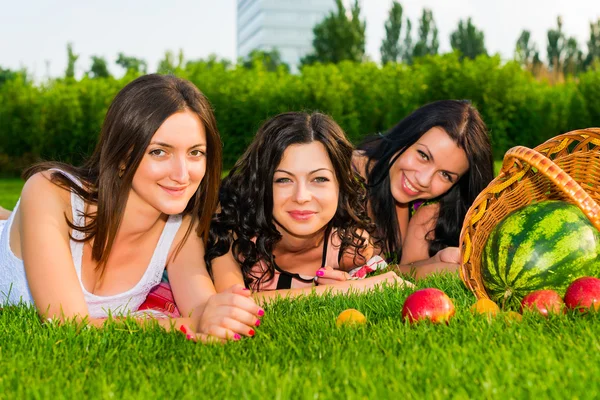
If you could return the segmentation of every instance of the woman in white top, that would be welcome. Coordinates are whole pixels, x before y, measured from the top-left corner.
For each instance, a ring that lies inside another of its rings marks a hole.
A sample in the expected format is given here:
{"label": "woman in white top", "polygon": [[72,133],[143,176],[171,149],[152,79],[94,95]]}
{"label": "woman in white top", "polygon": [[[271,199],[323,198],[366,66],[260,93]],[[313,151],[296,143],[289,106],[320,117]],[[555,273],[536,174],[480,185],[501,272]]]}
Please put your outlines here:
{"label": "woman in white top", "polygon": [[244,336],[252,336],[263,312],[240,285],[217,295],[204,263],[204,249],[211,217],[216,207],[221,170],[221,144],[213,113],[208,100],[190,82],[171,76],[147,75],[134,80],[118,93],[108,110],[97,147],[89,160],[81,168],[55,162],[41,163],[25,171],[25,183],[20,200],[8,220],[0,222],[0,304],[34,304],[42,318],[86,320],[100,327],[108,315],[122,315],[135,312],[153,286],[159,283],[163,272],[167,268],[175,299],[184,318],[158,320],[164,328],[181,330],[192,340],[237,340]]}

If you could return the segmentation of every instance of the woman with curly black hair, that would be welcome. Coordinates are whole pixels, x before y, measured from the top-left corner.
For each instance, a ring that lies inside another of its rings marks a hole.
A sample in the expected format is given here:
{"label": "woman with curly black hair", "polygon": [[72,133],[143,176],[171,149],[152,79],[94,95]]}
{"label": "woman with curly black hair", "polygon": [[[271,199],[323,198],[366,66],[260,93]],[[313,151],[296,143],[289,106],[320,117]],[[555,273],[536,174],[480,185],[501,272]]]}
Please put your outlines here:
{"label": "woman with curly black hair", "polygon": [[252,143],[224,180],[220,192],[220,211],[212,221],[206,260],[218,291],[224,290],[237,283],[242,283],[264,298],[274,295],[292,296],[313,292],[362,290],[383,282],[405,282],[392,272],[363,280],[349,281],[347,271],[364,264],[373,252],[369,234],[375,229],[366,212],[366,192],[360,178],[351,168],[353,148],[338,125],[325,114],[289,112],[273,117],[261,127]]}
{"label": "woman with curly black hair", "polygon": [[367,181],[370,214],[377,225],[377,235],[384,241],[380,250],[389,258],[400,262],[399,271],[405,273],[416,273],[417,279],[433,272],[456,271],[460,263],[458,245],[460,232],[466,212],[477,196],[493,178],[493,158],[486,127],[478,112],[468,101],[443,100],[428,104],[416,110],[383,135],[376,135],[365,140],[354,155],[353,166]]}

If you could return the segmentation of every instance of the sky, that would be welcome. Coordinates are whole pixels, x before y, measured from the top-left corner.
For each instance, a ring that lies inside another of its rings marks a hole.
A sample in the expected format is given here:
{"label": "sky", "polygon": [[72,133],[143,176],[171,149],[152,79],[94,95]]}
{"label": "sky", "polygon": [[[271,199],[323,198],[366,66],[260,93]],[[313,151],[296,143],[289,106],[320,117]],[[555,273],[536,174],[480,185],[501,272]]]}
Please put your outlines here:
{"label": "sky", "polygon": [[[76,54],[80,55],[76,65],[76,75],[80,76],[89,69],[91,56],[102,56],[108,61],[110,71],[119,76],[123,72],[114,62],[119,52],[145,59],[152,73],[167,49],[177,53],[181,48],[187,60],[203,58],[213,53],[230,60],[236,59],[236,0],[57,0],[52,2],[45,0],[0,0],[0,67],[14,69],[25,68],[38,79],[63,75],[67,64],[66,44],[71,41]],[[455,30],[460,19],[471,17],[474,25],[484,32],[488,53],[499,53],[504,60],[512,58],[516,40],[524,28],[530,31],[544,59],[546,52],[546,32],[556,26],[556,17],[561,14],[563,21],[563,31],[570,37],[575,37],[586,53],[590,22],[600,19],[600,0],[401,0],[405,16],[411,19],[415,35],[418,27],[418,20],[424,7],[431,9],[439,30],[440,52],[451,50],[449,39],[451,32]],[[380,58],[379,49],[385,33],[384,25],[393,0],[361,0],[362,14],[366,22],[367,55],[377,62]]]}

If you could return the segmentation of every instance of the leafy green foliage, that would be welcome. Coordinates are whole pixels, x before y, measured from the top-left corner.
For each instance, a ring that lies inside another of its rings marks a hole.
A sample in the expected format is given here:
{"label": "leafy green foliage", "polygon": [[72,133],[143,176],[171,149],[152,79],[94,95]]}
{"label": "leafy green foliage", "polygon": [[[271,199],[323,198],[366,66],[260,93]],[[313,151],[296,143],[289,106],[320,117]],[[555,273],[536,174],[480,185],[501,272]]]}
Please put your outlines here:
{"label": "leafy green foliage", "polygon": [[395,0],[389,12],[388,20],[386,21],[385,26],[386,35],[382,42],[380,49],[381,55],[381,61],[383,65],[389,62],[397,62],[401,60],[403,53],[403,49],[400,43],[403,10],[401,4]]}
{"label": "leafy green foliage", "polygon": [[68,78],[74,78],[75,72],[75,64],[79,57],[80,56],[74,53],[72,43],[68,43],[67,46],[67,67],[65,73],[65,77]]}
{"label": "leafy green foliage", "polygon": [[91,78],[108,78],[110,75],[107,64],[106,60],[102,57],[92,56],[92,64],[88,73]]}
{"label": "leafy green foliage", "polygon": [[147,64],[144,60],[131,56],[127,56],[122,52],[118,54],[116,64],[123,68],[127,74],[132,73],[137,74],[142,73],[142,74],[146,73],[147,69]]}
{"label": "leafy green foliage", "polygon": [[465,24],[464,20],[460,20],[457,30],[452,33],[450,39],[453,50],[460,52],[462,56],[473,59],[482,54],[487,54],[487,50],[485,48],[483,31],[478,30],[473,24],[470,16]]}
{"label": "leafy green foliage", "polygon": [[422,12],[422,16],[419,22],[419,38],[413,49],[413,57],[422,57],[428,55],[434,55],[438,54],[439,43],[438,38],[438,30],[433,17],[432,11],[424,8]]}
{"label": "leafy green foliage", "polygon": [[[189,61],[176,69],[176,74],[191,81],[205,93],[213,105],[224,145],[224,166],[229,169],[251,141],[257,129],[264,120],[278,113],[291,110],[318,110],[330,114],[342,126],[353,143],[359,143],[366,135],[385,131],[419,106],[435,100],[453,98],[470,99],[481,112],[490,130],[495,159],[502,159],[504,152],[517,144],[533,147],[553,136],[574,129],[600,125],[600,111],[595,105],[600,103],[600,71],[591,70],[579,75],[578,79],[553,86],[536,79],[516,62],[503,63],[499,57],[481,57],[461,60],[457,54],[420,57],[411,65],[392,63],[382,66],[367,62],[359,64],[347,61],[336,64],[304,66],[300,74],[291,74],[282,69],[270,72],[264,64],[258,62],[251,70],[241,66],[233,67],[216,59]],[[77,164],[90,154],[96,142],[106,110],[118,90],[138,75],[133,72],[120,79],[110,78],[93,79],[85,78],[76,82],[53,81],[39,86],[19,75],[0,86],[0,173],[18,175],[24,167],[40,159],[56,159]]]}
{"label": "leafy green foliage", "polygon": [[301,61],[301,65],[308,65],[316,62],[327,63],[337,63],[345,60],[361,62],[365,57],[365,51],[366,39],[365,34],[366,22],[361,19],[359,1],[355,0],[348,13],[342,1],[343,0],[336,0],[337,11],[333,11],[314,27],[313,52],[304,57]]}
{"label": "leafy green foliage", "polygon": [[268,71],[273,72],[277,71],[280,68],[289,73],[290,69],[289,65],[283,62],[279,50],[275,49],[267,51],[263,50],[255,49],[248,54],[241,62],[244,67],[248,69],[251,69],[255,67],[255,64],[261,64],[264,69]]}

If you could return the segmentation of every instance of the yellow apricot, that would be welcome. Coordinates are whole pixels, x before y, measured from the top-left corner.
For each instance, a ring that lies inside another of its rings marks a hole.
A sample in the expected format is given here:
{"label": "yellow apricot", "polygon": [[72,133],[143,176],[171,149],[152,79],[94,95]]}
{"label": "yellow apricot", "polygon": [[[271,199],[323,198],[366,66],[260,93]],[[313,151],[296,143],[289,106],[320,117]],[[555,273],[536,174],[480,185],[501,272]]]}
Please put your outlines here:
{"label": "yellow apricot", "polygon": [[341,327],[339,326],[346,325],[359,325],[366,324],[367,319],[361,312],[355,309],[346,309],[339,314],[336,321],[336,326]]}
{"label": "yellow apricot", "polygon": [[470,309],[473,314],[486,314],[489,316],[493,316],[497,315],[500,310],[499,306],[491,300],[486,298],[482,298],[472,305]]}

